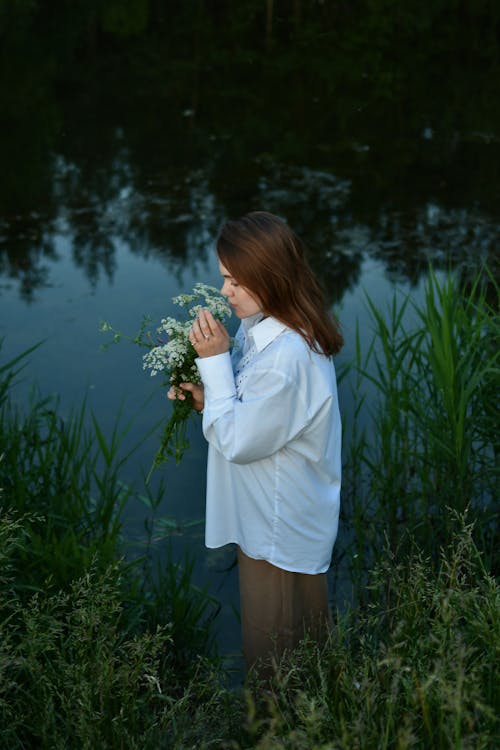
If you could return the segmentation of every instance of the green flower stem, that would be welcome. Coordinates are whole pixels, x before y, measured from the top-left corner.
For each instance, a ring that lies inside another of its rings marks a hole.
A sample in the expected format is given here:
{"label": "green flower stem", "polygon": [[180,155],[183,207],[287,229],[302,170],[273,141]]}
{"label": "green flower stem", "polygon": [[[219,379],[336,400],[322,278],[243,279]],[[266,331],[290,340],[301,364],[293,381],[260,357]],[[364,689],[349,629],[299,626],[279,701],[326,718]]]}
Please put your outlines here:
{"label": "green flower stem", "polygon": [[174,457],[177,464],[180,463],[186,450],[189,448],[189,442],[186,435],[187,429],[187,424],[192,415],[198,414],[193,408],[193,400],[191,392],[185,392],[185,400],[176,399],[173,403],[173,408],[172,413],[164,428],[160,444],[155,456],[146,480],[147,485],[149,482],[153,471],[165,463],[171,458]]}

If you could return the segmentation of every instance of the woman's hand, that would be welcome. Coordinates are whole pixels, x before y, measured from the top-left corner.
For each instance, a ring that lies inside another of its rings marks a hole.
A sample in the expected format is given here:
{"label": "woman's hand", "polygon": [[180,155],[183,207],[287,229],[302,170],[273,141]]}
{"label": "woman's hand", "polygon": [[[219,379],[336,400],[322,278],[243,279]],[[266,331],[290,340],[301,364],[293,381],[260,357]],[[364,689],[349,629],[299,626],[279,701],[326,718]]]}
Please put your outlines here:
{"label": "woman's hand", "polygon": [[189,335],[189,339],[196,351],[198,357],[203,358],[212,356],[223,353],[229,350],[230,342],[229,334],[223,324],[215,318],[209,310],[202,308],[193,324]]}
{"label": "woman's hand", "polygon": [[191,392],[193,400],[193,409],[197,411],[202,411],[204,407],[204,389],[203,385],[188,383],[182,383],[178,386],[171,386],[166,396],[171,400],[185,400],[186,396],[183,391]]}

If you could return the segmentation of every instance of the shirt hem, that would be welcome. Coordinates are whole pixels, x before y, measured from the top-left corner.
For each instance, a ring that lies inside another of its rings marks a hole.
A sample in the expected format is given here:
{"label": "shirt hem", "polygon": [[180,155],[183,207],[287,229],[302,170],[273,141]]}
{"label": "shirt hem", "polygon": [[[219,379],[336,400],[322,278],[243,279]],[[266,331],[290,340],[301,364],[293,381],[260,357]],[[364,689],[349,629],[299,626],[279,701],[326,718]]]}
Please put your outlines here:
{"label": "shirt hem", "polygon": [[321,566],[313,572],[290,564],[279,563],[270,556],[257,555],[249,553],[238,541],[230,540],[222,543],[209,543],[205,542],[205,546],[209,549],[215,549],[230,545],[231,544],[236,544],[246,556],[254,560],[264,560],[275,567],[286,571],[310,575],[317,575],[325,573],[330,569],[330,562],[325,566]]}

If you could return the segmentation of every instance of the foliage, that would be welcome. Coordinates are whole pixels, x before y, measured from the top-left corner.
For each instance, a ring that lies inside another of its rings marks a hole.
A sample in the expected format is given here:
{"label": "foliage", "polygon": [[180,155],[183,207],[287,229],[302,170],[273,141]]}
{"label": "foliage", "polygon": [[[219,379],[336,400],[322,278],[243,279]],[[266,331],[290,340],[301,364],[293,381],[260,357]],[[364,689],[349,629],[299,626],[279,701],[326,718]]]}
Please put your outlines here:
{"label": "foliage", "polygon": [[207,712],[217,704],[221,690],[216,685],[214,664],[199,658],[188,670],[180,671],[171,622],[131,631],[131,615],[122,594],[127,570],[118,562],[103,570],[101,565],[91,563],[83,577],[74,579],[64,592],[42,590],[22,602],[18,595],[16,559],[19,550],[29,551],[28,517],[2,513],[0,526],[0,747],[10,750],[31,747],[67,750],[128,747],[143,750],[172,747],[180,714],[182,721],[192,714]]}
{"label": "foliage", "polygon": [[0,625],[0,747],[12,750],[23,747],[68,748],[118,747],[185,750],[189,748],[320,750],[440,748],[472,747],[487,750],[498,743],[500,696],[496,672],[500,647],[500,593],[496,581],[487,573],[468,526],[462,526],[435,565],[415,547],[403,562],[388,551],[369,578],[370,601],[365,608],[350,611],[337,621],[329,642],[322,649],[308,641],[282,662],[272,682],[262,686],[257,679],[250,680],[244,692],[226,690],[221,674],[199,659],[189,680],[181,680],[171,661],[173,651],[169,626],[132,635],[124,628],[119,565],[100,573],[93,567],[65,593],[38,593],[23,607],[10,587],[15,571],[7,562],[26,541],[23,518],[4,515],[0,522],[1,578]]}
{"label": "foliage", "polygon": [[[126,548],[121,537],[121,514],[133,491],[118,479],[128,455],[120,455],[124,433],[117,424],[107,440],[94,417],[88,430],[84,407],[64,421],[59,415],[57,401],[35,397],[24,412],[11,405],[10,390],[23,365],[23,354],[0,369],[0,550],[0,748],[56,748],[132,747],[157,748],[175,729],[174,702],[182,697],[188,705],[190,692],[202,693],[194,675],[210,675],[215,666],[204,658],[213,651],[211,624],[217,612],[217,602],[192,583],[192,560],[187,557],[184,566],[169,556],[163,564],[158,561],[150,544],[143,558],[124,560]],[[149,492],[151,506],[160,504]]]}
{"label": "foliage", "polygon": [[26,414],[21,413],[7,398],[0,410],[0,443],[3,447],[3,460],[0,466],[0,482],[3,489],[3,504],[24,514],[35,508],[37,515],[29,518],[30,544],[26,551],[19,551],[17,564],[23,587],[63,586],[82,574],[98,553],[99,564],[105,568],[116,556],[121,532],[121,514],[131,490],[119,480],[119,473],[126,459],[118,456],[119,446],[126,429],[120,434],[117,424],[108,443],[94,417],[94,433],[85,428],[85,404],[65,421],[59,416],[57,401],[35,395]]}
{"label": "foliage", "polygon": [[353,572],[372,564],[388,538],[391,549],[403,549],[405,539],[414,541],[432,557],[438,553],[440,545],[450,543],[451,533],[449,507],[475,521],[475,532],[491,569],[498,567],[498,508],[496,502],[498,483],[498,397],[500,372],[498,342],[498,285],[486,269],[478,273],[473,282],[461,285],[451,274],[441,280],[430,270],[423,303],[412,307],[414,324],[408,329],[405,324],[411,305],[410,297],[401,302],[394,296],[387,315],[367,299],[375,332],[368,352],[357,351],[356,418],[370,414],[369,420],[359,425],[347,450],[344,513],[356,539]]}
{"label": "foliage", "polygon": [[500,691],[496,673],[500,651],[500,593],[497,582],[486,572],[481,556],[472,539],[471,529],[455,519],[454,526],[458,529],[449,545],[442,549],[436,566],[415,546],[404,563],[397,562],[389,550],[369,578],[370,602],[366,608],[351,612],[338,622],[329,642],[322,651],[312,644],[305,644],[288,662],[283,663],[269,690],[262,696],[258,684],[249,695],[247,735],[237,746],[266,750],[285,748],[289,750],[382,750],[392,748],[396,750],[471,747],[486,750],[497,746],[500,738]]}

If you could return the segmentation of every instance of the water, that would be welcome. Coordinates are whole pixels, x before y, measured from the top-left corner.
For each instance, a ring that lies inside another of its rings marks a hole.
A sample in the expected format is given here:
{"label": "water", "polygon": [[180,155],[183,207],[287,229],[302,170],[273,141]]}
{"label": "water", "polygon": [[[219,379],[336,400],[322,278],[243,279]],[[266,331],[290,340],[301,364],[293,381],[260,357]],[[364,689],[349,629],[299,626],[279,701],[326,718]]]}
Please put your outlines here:
{"label": "water", "polygon": [[[241,15],[229,9],[223,23],[205,3],[180,5],[136,4],[149,9],[147,19],[122,7],[122,15],[91,17],[91,3],[69,17],[41,4],[4,18],[4,50],[0,95],[6,137],[0,140],[0,330],[3,362],[42,339],[45,343],[31,355],[15,394],[23,404],[35,383],[43,394],[58,393],[63,417],[85,399],[107,433],[121,413],[122,424],[134,419],[124,449],[140,441],[170,406],[155,380],[142,372],[139,349],[123,344],[102,353],[101,319],[126,333],[135,333],[144,313],[156,320],[175,311],[170,298],[201,281],[220,284],[212,243],[222,220],[260,207],[283,215],[309,244],[313,264],[342,323],[346,342],[339,365],[353,357],[353,335],[358,321],[363,341],[370,337],[363,291],[383,308],[395,288],[419,300],[429,264],[465,275],[486,260],[496,269],[500,220],[500,132],[498,39],[488,31],[488,44],[480,35],[491,26],[487,8],[465,17],[453,13],[454,34],[437,39],[430,32],[441,10],[423,5],[396,22],[367,8],[334,18],[330,5],[294,3],[294,11],[277,13],[272,27],[266,26],[259,3],[247,1]],[[203,533],[206,446],[195,421],[190,428],[191,448],[180,466],[169,465],[161,471],[169,489],[159,513],[175,518],[179,529],[170,539],[178,559],[186,549],[197,557],[196,579],[221,600],[220,641],[224,653],[238,652],[237,594],[232,552],[205,551]],[[157,443],[157,433],[138,446],[122,477],[139,488]],[[123,532],[132,543],[143,538],[145,509],[138,499],[128,507]],[[347,382],[340,393],[348,428],[350,408]],[[418,61],[405,40],[419,34]],[[384,23],[384,34],[373,33]]]}

